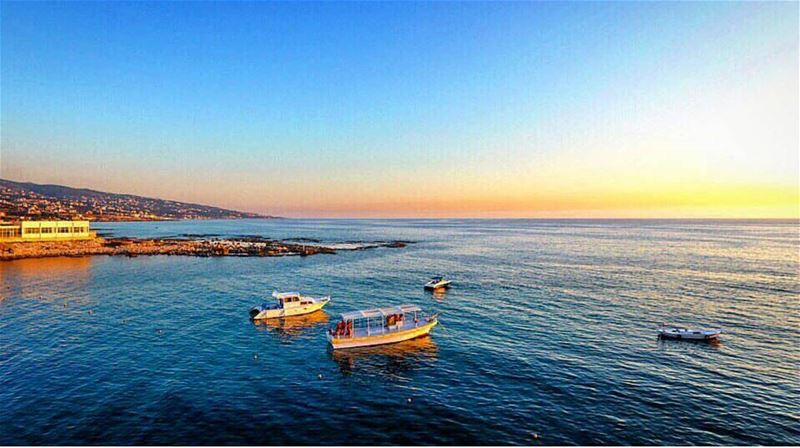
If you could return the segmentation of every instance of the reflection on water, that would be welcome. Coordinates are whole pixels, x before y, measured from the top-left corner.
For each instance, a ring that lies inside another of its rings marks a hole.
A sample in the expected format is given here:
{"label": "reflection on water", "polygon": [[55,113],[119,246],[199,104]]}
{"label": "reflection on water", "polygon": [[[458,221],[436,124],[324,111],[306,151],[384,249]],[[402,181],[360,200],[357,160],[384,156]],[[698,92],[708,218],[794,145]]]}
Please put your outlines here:
{"label": "reflection on water", "polygon": [[679,349],[683,348],[690,349],[695,348],[693,349],[708,347],[715,349],[719,349],[723,347],[722,339],[697,340],[687,339],[676,340],[678,339],[665,338],[658,336],[656,336],[658,349]]}
{"label": "reflection on water", "polygon": [[87,272],[91,265],[92,261],[92,257],[56,257],[52,258],[40,258],[24,259],[4,262],[0,262],[0,279],[5,280],[9,280],[13,278],[26,279],[39,279],[45,272],[49,276],[58,276],[67,275],[71,277],[77,275],[87,275]]}
{"label": "reflection on water", "polygon": [[316,327],[325,327],[329,321],[328,315],[324,311],[320,310],[309,314],[275,319],[267,319],[254,321],[255,325],[272,330],[283,336],[297,336]]}
{"label": "reflection on water", "polygon": [[361,372],[375,373],[393,376],[410,371],[423,365],[430,364],[436,361],[438,357],[438,347],[432,338],[427,335],[422,337],[393,344],[340,350],[328,349],[332,359],[338,364],[341,374],[346,375]]}
{"label": "reflection on water", "polygon": [[445,288],[440,288],[442,289],[437,289],[432,291],[432,297],[436,300],[442,300],[446,297],[447,293],[447,289]]}
{"label": "reflection on water", "polygon": [[90,281],[92,261],[92,257],[58,257],[54,258],[37,258],[0,262],[0,300],[9,295],[46,300],[52,299],[54,295],[60,296],[67,292],[79,290],[82,296],[84,289]]}

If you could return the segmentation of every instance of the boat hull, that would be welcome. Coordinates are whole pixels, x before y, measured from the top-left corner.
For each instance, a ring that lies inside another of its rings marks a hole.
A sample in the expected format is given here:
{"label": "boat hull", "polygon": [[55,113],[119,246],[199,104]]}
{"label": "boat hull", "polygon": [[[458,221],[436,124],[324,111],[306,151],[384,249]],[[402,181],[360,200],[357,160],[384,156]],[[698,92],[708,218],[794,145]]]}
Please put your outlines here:
{"label": "boat hull", "polygon": [[424,288],[429,290],[446,289],[450,287],[450,281],[446,282],[445,282],[434,284],[425,284]]}
{"label": "boat hull", "polygon": [[333,349],[343,349],[363,347],[396,343],[428,335],[433,328],[438,324],[438,319],[433,319],[423,325],[406,330],[368,336],[347,338],[335,338],[328,333],[328,340]]}
{"label": "boat hull", "polygon": [[321,310],[330,300],[324,300],[322,301],[303,306],[294,307],[287,309],[271,309],[263,310],[252,319],[254,320],[259,320],[274,319],[309,314]]}

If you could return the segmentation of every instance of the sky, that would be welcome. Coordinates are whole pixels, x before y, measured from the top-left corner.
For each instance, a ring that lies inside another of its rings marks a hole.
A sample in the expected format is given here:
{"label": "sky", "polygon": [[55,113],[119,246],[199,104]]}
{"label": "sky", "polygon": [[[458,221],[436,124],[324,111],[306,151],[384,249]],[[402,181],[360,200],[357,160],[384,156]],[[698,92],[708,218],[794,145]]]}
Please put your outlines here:
{"label": "sky", "polygon": [[398,2],[86,2],[4,2],[0,3],[0,178],[58,184],[191,202],[290,217],[747,218],[800,218],[799,6],[798,2]]}

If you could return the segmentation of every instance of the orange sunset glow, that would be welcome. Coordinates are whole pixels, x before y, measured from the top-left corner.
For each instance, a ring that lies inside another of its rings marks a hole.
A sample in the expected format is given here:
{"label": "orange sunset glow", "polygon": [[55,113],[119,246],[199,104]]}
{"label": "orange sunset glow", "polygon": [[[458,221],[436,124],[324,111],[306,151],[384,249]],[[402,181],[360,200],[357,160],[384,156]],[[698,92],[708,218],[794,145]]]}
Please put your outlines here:
{"label": "orange sunset glow", "polygon": [[[250,64],[237,63],[235,47],[214,48],[212,43],[189,48],[195,59],[179,53],[165,59],[134,43],[128,50],[138,63],[131,65],[121,53],[73,65],[69,48],[59,48],[45,31],[32,31],[4,47],[0,178],[92,188],[291,217],[679,217],[799,218],[800,214],[797,22],[778,8],[756,8],[742,3],[703,7],[724,18],[711,23],[654,5],[642,21],[626,23],[626,32],[640,35],[664,20],[675,25],[636,41],[602,27],[587,27],[577,37],[552,24],[546,28],[555,41],[544,39],[525,25],[536,16],[507,20],[477,42],[430,30],[442,43],[414,42],[414,61],[388,35],[377,53],[333,42],[326,50],[332,57],[313,64],[305,62],[319,41],[305,46],[239,50],[253,52]],[[29,56],[48,61],[54,69],[31,71]],[[277,65],[264,55],[286,50]],[[202,56],[214,51],[233,66]],[[64,79],[85,80],[66,85]],[[103,77],[118,72],[126,76]]]}

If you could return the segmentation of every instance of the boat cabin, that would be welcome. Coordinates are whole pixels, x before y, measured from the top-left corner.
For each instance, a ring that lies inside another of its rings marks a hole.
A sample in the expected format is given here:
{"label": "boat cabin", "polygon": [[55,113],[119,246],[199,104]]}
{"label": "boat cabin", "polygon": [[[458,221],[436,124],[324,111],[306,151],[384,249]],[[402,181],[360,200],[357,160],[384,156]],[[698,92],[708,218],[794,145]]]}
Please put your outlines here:
{"label": "boat cabin", "polygon": [[303,306],[312,305],[314,302],[308,298],[302,297],[299,293],[293,292],[289,292],[283,293],[273,292],[272,296],[277,299],[279,307],[284,309],[298,307]]}
{"label": "boat cabin", "polygon": [[335,338],[345,338],[360,337],[376,335],[413,328],[419,325],[419,318],[418,313],[422,311],[419,307],[412,305],[402,305],[398,306],[348,312],[341,315],[341,319],[331,333]]}

